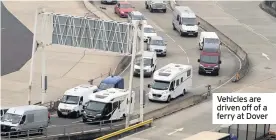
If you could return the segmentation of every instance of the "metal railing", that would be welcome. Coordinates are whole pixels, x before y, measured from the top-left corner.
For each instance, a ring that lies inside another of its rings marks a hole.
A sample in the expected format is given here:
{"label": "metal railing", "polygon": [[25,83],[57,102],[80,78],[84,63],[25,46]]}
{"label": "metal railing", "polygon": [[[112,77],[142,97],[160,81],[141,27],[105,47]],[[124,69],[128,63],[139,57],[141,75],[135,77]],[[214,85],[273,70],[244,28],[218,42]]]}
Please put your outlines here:
{"label": "metal railing", "polygon": [[228,133],[234,135],[240,140],[255,140],[266,137],[269,133],[270,128],[270,124],[234,124],[224,128],[221,128],[218,132],[224,133]]}
{"label": "metal railing", "polygon": [[124,126],[124,120],[122,121],[102,120],[104,121],[86,122],[84,125],[83,123],[79,124],[74,124],[57,126],[42,128],[36,129],[32,129],[19,131],[1,132],[1,139],[12,139],[16,138],[27,139],[38,139],[47,138],[66,137],[72,137],[76,135],[81,135],[89,133],[93,134],[94,133],[104,132],[106,131],[122,129]]}

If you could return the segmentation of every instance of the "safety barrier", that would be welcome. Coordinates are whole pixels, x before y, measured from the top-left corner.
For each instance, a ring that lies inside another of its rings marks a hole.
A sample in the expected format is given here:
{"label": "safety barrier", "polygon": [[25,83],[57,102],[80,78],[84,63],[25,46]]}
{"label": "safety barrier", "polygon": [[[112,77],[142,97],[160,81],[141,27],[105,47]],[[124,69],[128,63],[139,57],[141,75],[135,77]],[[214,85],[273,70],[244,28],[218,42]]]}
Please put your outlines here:
{"label": "safety barrier", "polygon": [[120,135],[127,132],[138,128],[146,125],[151,125],[153,121],[153,119],[150,119],[139,123],[123,129],[117,131],[103,136],[96,139],[94,140],[105,140],[113,137],[116,136]]}
{"label": "safety barrier", "polygon": [[275,17],[276,17],[276,0],[272,1],[274,0],[269,0],[271,1],[264,1],[259,4],[259,7],[266,12]]}
{"label": "safety barrier", "polygon": [[270,125],[268,124],[234,124],[227,127],[221,128],[221,129],[217,131],[223,133],[228,133],[234,135],[239,139],[244,140],[254,140],[266,137],[268,134],[269,136]]}

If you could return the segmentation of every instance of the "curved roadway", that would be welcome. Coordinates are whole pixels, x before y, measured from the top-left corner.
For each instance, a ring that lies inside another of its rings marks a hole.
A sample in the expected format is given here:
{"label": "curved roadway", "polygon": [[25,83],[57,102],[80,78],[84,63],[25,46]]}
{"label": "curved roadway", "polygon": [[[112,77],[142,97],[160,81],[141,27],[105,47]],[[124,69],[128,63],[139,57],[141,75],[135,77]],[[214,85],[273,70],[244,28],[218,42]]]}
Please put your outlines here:
{"label": "curved roadway", "polygon": [[[168,53],[166,57],[162,57],[158,58],[157,69],[169,63],[175,63],[188,64],[192,65],[194,69],[193,74],[193,89],[185,96],[180,98],[186,98],[194,94],[199,94],[207,91],[205,85],[210,84],[216,88],[222,87],[219,85],[227,83],[239,66],[239,62],[236,58],[226,47],[222,47],[222,63],[221,67],[220,76],[201,76],[197,74],[198,66],[197,60],[199,57],[198,42],[198,38],[188,37],[180,37],[178,33],[172,29],[171,21],[172,17],[172,13],[169,9],[167,13],[150,13],[144,6],[144,2],[133,2],[133,4],[136,8],[135,9],[143,13],[147,18],[149,24],[153,25],[158,32],[158,34],[164,38],[168,45],[167,50]],[[81,129],[88,130],[92,129],[96,129],[99,127],[96,125],[86,125],[81,122],[81,118],[77,119],[69,119],[59,118],[54,115],[51,119],[51,124],[48,129],[49,135],[56,135],[64,133],[63,125],[67,125],[66,128],[66,133],[71,132],[81,131]],[[155,109],[160,108],[166,105],[162,103],[157,103],[149,102],[146,98],[145,113]],[[139,112],[139,78],[134,78],[133,82],[134,88],[136,92],[136,111]],[[118,17],[114,13],[113,6],[109,5],[103,5],[108,8],[104,12],[113,17]],[[144,88],[147,92],[148,90],[146,85],[152,82],[152,78],[145,78],[144,81],[145,86]],[[129,76],[129,68],[126,71],[122,73],[126,81],[128,81]],[[97,7],[102,6],[100,2],[96,2]],[[126,83],[126,87],[128,87],[128,82]],[[125,122],[117,122],[120,124]]]}
{"label": "curved roadway", "polygon": [[[180,5],[185,5],[189,6],[201,17],[207,20],[242,47],[249,55],[251,67],[252,67],[248,75],[238,83],[230,83],[219,90],[222,92],[250,92],[257,93],[262,92],[267,93],[276,91],[276,73],[275,71],[276,67],[275,62],[276,58],[273,54],[276,50],[276,19],[264,12],[258,7],[259,1],[230,2],[186,2],[179,2]],[[174,114],[155,121],[152,128],[124,138],[122,139],[130,140],[134,139],[153,140],[182,139],[190,136],[201,131],[212,130],[218,128],[220,125],[212,125],[212,103],[209,99],[208,101]],[[263,52],[268,55],[269,60],[262,55]],[[183,127],[183,131],[176,132],[176,129],[179,129]],[[239,128],[244,130],[247,128]]]}

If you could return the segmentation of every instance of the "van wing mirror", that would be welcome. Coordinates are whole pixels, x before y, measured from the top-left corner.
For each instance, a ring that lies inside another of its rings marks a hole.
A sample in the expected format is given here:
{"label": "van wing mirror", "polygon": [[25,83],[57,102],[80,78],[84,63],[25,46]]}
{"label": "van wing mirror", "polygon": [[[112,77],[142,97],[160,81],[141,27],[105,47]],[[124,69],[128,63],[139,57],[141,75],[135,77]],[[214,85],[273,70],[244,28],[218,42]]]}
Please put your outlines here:
{"label": "van wing mirror", "polygon": [[148,88],[151,88],[151,84],[148,84]]}
{"label": "van wing mirror", "polygon": [[222,42],[220,42],[220,45],[222,45]]}
{"label": "van wing mirror", "polygon": [[200,22],[198,22],[198,25],[200,25]]}
{"label": "van wing mirror", "polygon": [[174,87],[172,87],[171,86],[170,91],[174,91]]}
{"label": "van wing mirror", "polygon": [[221,60],[219,60],[219,64],[221,64]]}
{"label": "van wing mirror", "polygon": [[200,62],[200,59],[196,60],[199,62]]}
{"label": "van wing mirror", "polygon": [[179,23],[180,26],[182,24],[180,20]]}

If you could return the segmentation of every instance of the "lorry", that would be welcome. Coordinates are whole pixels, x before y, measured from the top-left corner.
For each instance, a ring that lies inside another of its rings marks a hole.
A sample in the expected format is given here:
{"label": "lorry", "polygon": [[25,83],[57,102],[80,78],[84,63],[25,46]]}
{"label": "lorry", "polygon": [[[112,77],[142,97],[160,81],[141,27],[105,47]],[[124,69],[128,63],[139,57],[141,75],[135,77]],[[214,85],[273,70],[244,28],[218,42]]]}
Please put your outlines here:
{"label": "lorry", "polygon": [[66,91],[65,92],[62,98],[62,99],[59,100],[60,102],[58,106],[58,110],[57,111],[58,117],[73,117],[77,118],[81,116],[79,115],[82,115],[83,106],[89,99],[88,100],[89,96],[90,95],[96,92],[97,92],[97,86],[95,86],[87,84],[83,84],[70,89]]}
{"label": "lorry", "polygon": [[166,13],[167,9],[167,2],[163,0],[146,0],[145,3],[145,7],[147,10],[148,8],[150,12],[159,11],[159,10],[163,12],[164,13]]}
{"label": "lorry", "polygon": [[14,135],[21,132],[25,132],[29,130],[36,131],[34,132],[42,133],[45,128],[48,127],[49,117],[49,115],[48,108],[43,106],[35,105],[28,105],[24,106],[12,107],[7,110],[7,111],[3,116],[1,119],[1,135],[9,135],[8,133],[14,133],[10,135]]}
{"label": "lorry", "polygon": [[127,110],[128,108],[127,103],[129,102],[131,103],[130,108],[130,114],[132,114],[134,110],[135,98],[135,94],[132,90],[131,94],[131,98],[129,100],[128,97],[130,91],[125,89],[121,89],[111,88],[109,89],[100,91],[94,94],[89,97],[89,100],[84,107],[84,112],[82,118],[82,119],[84,123],[90,122],[107,121],[120,120],[124,118],[128,114]]}

